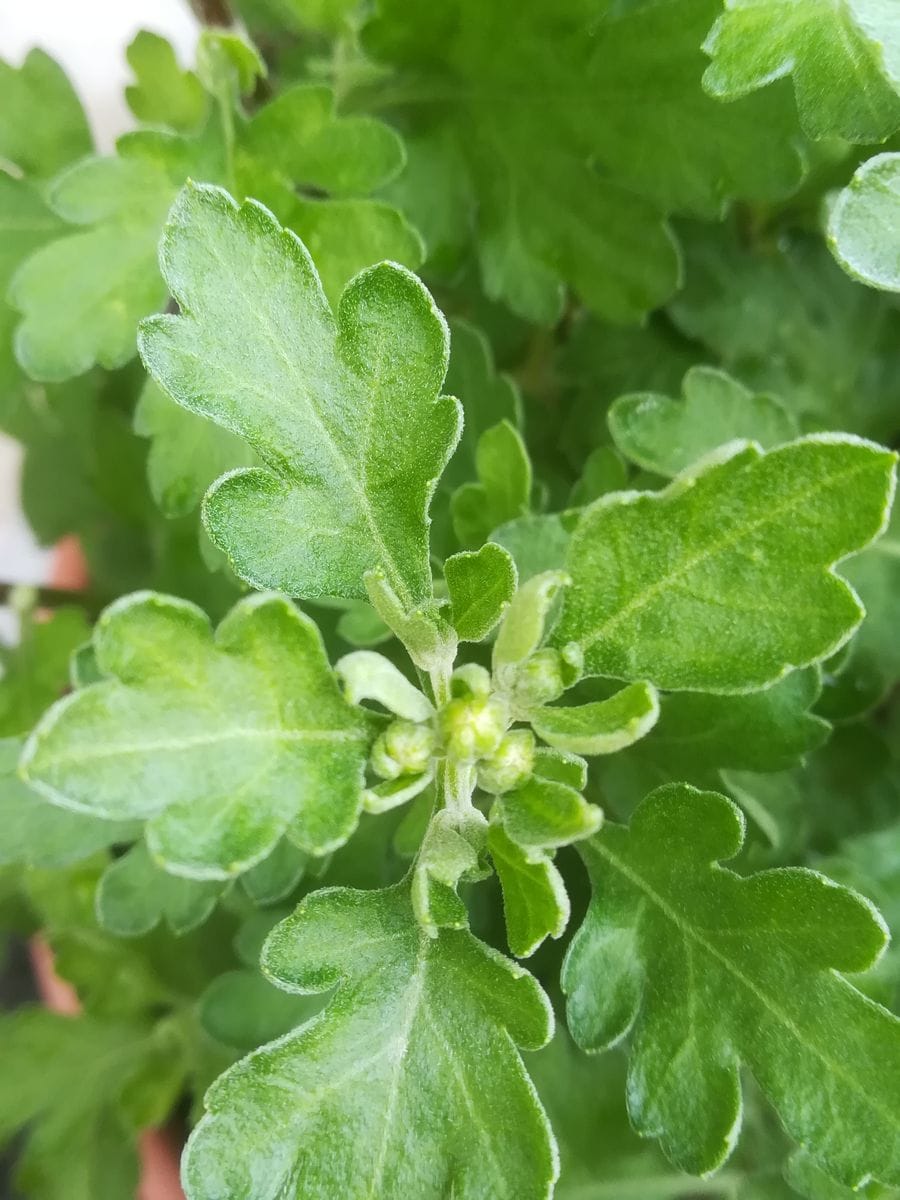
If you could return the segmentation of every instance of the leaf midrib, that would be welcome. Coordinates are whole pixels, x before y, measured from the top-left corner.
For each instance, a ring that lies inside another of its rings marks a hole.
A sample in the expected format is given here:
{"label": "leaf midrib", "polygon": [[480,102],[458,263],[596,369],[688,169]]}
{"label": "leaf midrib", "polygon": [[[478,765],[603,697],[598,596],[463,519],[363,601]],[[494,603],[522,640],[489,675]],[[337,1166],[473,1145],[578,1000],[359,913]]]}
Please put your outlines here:
{"label": "leaf midrib", "polygon": [[[828,1068],[862,1098],[864,1105],[869,1106],[883,1118],[888,1126],[900,1127],[900,1114],[885,1108],[875,1100],[870,1089],[865,1087],[838,1062],[831,1059],[818,1047],[808,1041],[791,1017],[759,986],[741,970],[739,966],[689,923],[653,888],[651,884],[619,858],[608,846],[595,839],[589,849],[601,856],[647,898],[679,931],[685,940],[690,939],[709,954],[771,1014],[794,1037],[797,1042]],[[722,875],[730,874],[721,868],[712,869]],[[831,973],[838,978],[843,978],[836,972]]]}
{"label": "leaf midrib", "polygon": [[[733,547],[748,535],[787,514],[800,503],[815,496],[825,488],[853,478],[869,469],[871,464],[865,463],[818,480],[814,487],[792,494],[788,501],[767,510],[764,516],[741,526],[711,544],[698,554],[688,559],[639,593],[581,642],[585,652],[635,612],[643,608],[661,592],[691,573],[695,568],[714,556]],[[822,564],[824,570],[829,570],[833,564]],[[647,493],[654,499],[659,499],[658,494]],[[624,505],[612,506],[621,509]]]}

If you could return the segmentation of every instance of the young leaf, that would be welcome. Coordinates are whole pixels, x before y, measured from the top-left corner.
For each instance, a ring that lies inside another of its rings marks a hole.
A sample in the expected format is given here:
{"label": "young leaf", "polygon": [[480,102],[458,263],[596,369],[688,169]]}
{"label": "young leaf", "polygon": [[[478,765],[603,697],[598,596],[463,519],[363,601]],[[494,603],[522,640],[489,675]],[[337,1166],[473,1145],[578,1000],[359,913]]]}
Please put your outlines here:
{"label": "young leaf", "polygon": [[482,860],[487,838],[487,826],[482,814],[477,811],[460,816],[448,809],[442,809],[434,815],[427,827],[414,866],[411,893],[413,911],[420,926],[431,937],[436,937],[442,929],[462,930],[468,928],[469,921],[467,907],[456,892],[461,881],[474,881],[491,873]]}
{"label": "young leaf", "polygon": [[43,51],[34,48],[28,55],[19,69],[0,61],[0,158],[14,164],[26,175],[46,179],[74,160],[90,153],[92,146],[86,119],[78,99],[62,68]]}
{"label": "young leaf", "polygon": [[481,641],[491,632],[500,620],[516,589],[517,573],[513,559],[506,550],[493,543],[488,543],[476,552],[463,552],[446,559],[444,569],[451,605],[451,621],[461,641]]}
{"label": "young leaf", "polygon": [[96,898],[97,919],[105,929],[119,937],[138,937],[150,931],[163,919],[176,935],[185,933],[203,923],[213,910],[223,885],[216,881],[199,881],[171,875],[155,864],[148,853],[145,843],[141,840],[126,854],[111,863],[100,880]]}
{"label": "young leaf", "polygon": [[602,813],[595,805],[587,803],[582,795],[566,783],[536,775],[519,789],[506,793],[495,801],[495,810],[507,833],[525,852],[530,861],[539,862],[544,853],[591,836],[602,824]]}
{"label": "young leaf", "polygon": [[141,30],[126,49],[126,57],[138,81],[125,87],[126,102],[138,120],[150,125],[165,126],[179,133],[194,133],[204,124],[208,109],[208,97],[194,72],[181,69],[172,46],[166,39],[146,30]]}
{"label": "young leaf", "polygon": [[[826,658],[843,644],[860,623],[864,612],[852,588],[832,570],[833,565],[870,543],[884,529],[893,493],[895,455],[871,443],[836,435],[813,435],[764,454],[754,443],[733,443],[658,493],[614,494],[595,503],[585,513],[570,543],[567,567],[573,579],[553,641],[561,646],[573,640],[583,648],[586,673],[647,681],[665,689],[733,693],[767,686],[792,669]],[[846,505],[847,490],[852,488],[853,507]]]}
{"label": "young leaf", "polygon": [[335,664],[335,672],[343,684],[346,697],[351,704],[358,704],[364,700],[374,700],[396,715],[412,722],[427,722],[434,716],[434,709],[431,703],[420,690],[411,683],[390,660],[377,653],[369,651],[358,651],[347,655]]}
{"label": "young leaf", "polygon": [[223,879],[248,869],[267,855],[285,831],[305,851],[320,855],[341,844],[354,829],[361,806],[364,765],[369,737],[365,715],[346,703],[330,670],[315,625],[283,598],[270,595],[251,596],[234,607],[213,636],[206,615],[188,603],[146,592],[120,599],[103,614],[93,635],[99,663],[108,679],[77,692],[52,708],[29,740],[21,765],[28,781],[57,805],[112,818],[146,817],[149,851],[168,869],[193,879]]}
{"label": "young leaf", "polygon": [[644,469],[672,478],[717,447],[737,438],[757,441],[766,449],[794,439],[800,433],[796,421],[775,398],[767,395],[756,396],[721,370],[699,366],[690,368],[683,381],[683,398],[679,400],[652,393],[634,393],[619,397],[609,409],[609,426],[614,440],[621,453]]}
{"label": "young leaf", "polygon": [[548,936],[558,939],[564,931],[570,917],[570,901],[562,878],[548,855],[530,856],[506,833],[501,823],[493,822],[488,831],[488,848],[501,885],[508,943],[511,953],[518,958],[530,957]]}
{"label": "young leaf", "polygon": [[886,942],[886,927],[866,900],[811,871],[790,867],[743,878],[715,864],[738,853],[744,836],[740,811],[722,796],[675,784],[656,790],[638,807],[629,829],[612,825],[580,847],[596,896],[569,952],[563,974],[572,1032],[581,1046],[595,1052],[617,1043],[633,1028],[628,1090],[630,1117],[640,1133],[659,1138],[667,1155],[682,1169],[704,1175],[722,1164],[734,1148],[741,1122],[740,1064],[747,1066],[789,1131],[830,1175],[853,1187],[872,1177],[891,1184],[900,1180],[900,1021],[865,998],[836,972],[863,972],[876,961]]}
{"label": "young leaf", "polygon": [[708,92],[730,102],[790,73],[804,130],[811,139],[839,137],[852,142],[881,142],[900,126],[900,32],[891,0],[836,0],[824,6],[816,0],[726,0],[725,10],[712,28],[703,48],[713,59],[702,80]]}
{"label": "young leaf", "polygon": [[513,1043],[535,1049],[547,1042],[553,1026],[550,1006],[533,977],[463,931],[429,938],[416,923],[403,885],[386,891],[362,892],[334,888],[311,895],[268,937],[261,960],[265,973],[288,992],[313,993],[340,988],[318,1019],[254,1052],[218,1079],[205,1097],[208,1114],[190,1137],[182,1176],[189,1200],[228,1196],[282,1196],[286,1200],[334,1200],[334,1196],[399,1195],[436,1200],[451,1194],[461,1200],[478,1200],[488,1193],[499,1200],[546,1200],[557,1171],[551,1135]]}
{"label": "young leaf", "polygon": [[538,708],[529,718],[535,733],[550,745],[557,749],[580,755],[610,754],[624,749],[647,735],[656,723],[660,712],[658,695],[652,685],[640,682],[628,686],[607,699],[579,706]]}
{"label": "young leaf", "polygon": [[894,292],[900,291],[900,239],[897,234],[897,224],[900,217],[900,153],[884,153],[869,159],[859,167],[848,186],[841,191],[831,211],[828,233],[828,242],[838,262],[852,276],[873,287]]}
{"label": "young leaf", "polygon": [[204,504],[204,519],[213,541],[225,551],[238,574],[256,585],[271,585],[295,595],[364,597],[363,574],[379,567],[406,609],[431,596],[427,507],[437,479],[459,435],[459,404],[437,396],[447,365],[447,329],[425,288],[405,269],[385,263],[357,276],[344,292],[336,319],[331,315],[306,248],[260,205],[249,201],[240,208],[220,189],[189,186],[181,193],[166,228],[162,250],[164,273],[184,315],[152,318],[141,326],[141,354],[154,377],[180,404],[245,437],[267,468],[232,472],[211,489]]}
{"label": "young leaf", "polygon": [[0,841],[0,864],[19,863],[37,867],[61,867],[88,857],[96,851],[118,842],[128,842],[141,831],[134,823],[105,820],[82,813],[69,812],[51,804],[19,779],[16,772],[22,745],[17,739],[2,739],[0,743],[0,826],[3,832]]}
{"label": "young leaf", "polygon": [[465,483],[451,497],[451,509],[454,531],[461,544],[470,548],[480,546],[495,528],[526,513],[529,507],[532,484],[532,469],[526,446],[520,434],[508,421],[504,420],[481,435],[476,450],[476,467],[480,483]]}

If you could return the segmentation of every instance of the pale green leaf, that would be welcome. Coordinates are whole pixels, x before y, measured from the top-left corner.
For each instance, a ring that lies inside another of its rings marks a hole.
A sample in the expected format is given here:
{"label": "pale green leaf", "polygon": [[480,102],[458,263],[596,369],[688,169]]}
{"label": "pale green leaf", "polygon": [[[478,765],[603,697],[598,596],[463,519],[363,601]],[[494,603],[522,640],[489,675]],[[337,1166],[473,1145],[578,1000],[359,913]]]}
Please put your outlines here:
{"label": "pale green leaf", "polygon": [[492,662],[495,673],[502,674],[504,668],[514,667],[523,662],[538,649],[542,641],[548,616],[561,591],[569,582],[569,578],[564,571],[552,570],[534,576],[518,588],[504,617],[493,648]]}
{"label": "pale green leaf", "polygon": [[481,879],[491,872],[484,862],[484,853],[487,843],[487,822],[478,810],[458,813],[444,807],[435,814],[428,825],[414,864],[411,893],[413,911],[420,926],[431,937],[436,937],[442,929],[462,930],[468,928],[469,920],[466,906],[456,892],[460,882]]}
{"label": "pale green leaf", "polygon": [[78,608],[62,607],[55,611],[49,620],[40,620],[31,615],[24,617],[21,623],[19,643],[13,647],[0,646],[0,738],[29,732],[47,707],[61,696],[67,687],[70,654],[84,642],[91,632],[84,613]]}
{"label": "pale green leaf", "polygon": [[488,848],[501,885],[508,944],[511,952],[517,958],[530,957],[547,937],[559,938],[565,930],[570,914],[570,903],[562,878],[548,856],[542,856],[532,861],[521,847],[511,839],[499,822],[491,823],[488,834]]}
{"label": "pale green leaf", "polygon": [[828,657],[848,639],[863,618],[862,606],[850,586],[830,568],[872,541],[884,529],[893,493],[895,455],[869,442],[837,435],[813,435],[764,454],[754,443],[732,443],[657,493],[630,493],[607,496],[587,509],[571,541],[567,566],[572,579],[554,639],[559,646],[575,640],[583,649],[586,673],[653,682],[660,688],[728,693],[752,690],[772,683],[790,670]]}
{"label": "pale green leaf", "polygon": [[569,498],[569,505],[573,508],[584,507],[605,494],[625,489],[628,476],[628,467],[622,456],[611,446],[600,446],[593,450],[586,460],[580,477],[573,486]]}
{"label": "pale green leaf", "polygon": [[228,971],[217,977],[200,998],[198,1014],[203,1028],[218,1041],[243,1052],[255,1049],[261,1044],[284,1035],[311,1018],[323,1005],[318,997],[291,995],[276,987],[256,970]]}
{"label": "pale green leaf", "polygon": [[19,779],[16,772],[22,745],[17,739],[2,739],[0,745],[0,864],[19,863],[37,867],[61,867],[88,857],[96,851],[116,843],[129,841],[139,833],[139,826],[129,823],[105,820],[82,813],[69,812],[53,805]]}
{"label": "pale green leaf", "polygon": [[713,27],[703,48],[713,59],[704,76],[704,86],[713,95],[731,101],[787,75],[792,77],[800,116],[806,133],[813,139],[835,136],[854,142],[881,142],[900,127],[900,15],[891,0],[769,0],[725,0],[725,10]]}
{"label": "pale green leaf", "polygon": [[163,920],[175,934],[183,934],[203,923],[215,907],[222,885],[216,881],[200,881],[171,875],[153,862],[142,840],[126,854],[112,862],[100,880],[96,900],[97,918],[102,927],[119,937],[138,937],[148,932]]}
{"label": "pale green leaf", "polygon": [[873,287],[893,292],[900,291],[900,235],[897,230],[900,219],[900,153],[884,153],[869,159],[857,170],[849,185],[841,191],[831,211],[828,233],[829,244],[840,265],[852,276]]}
{"label": "pale green leaf", "polygon": [[272,932],[263,951],[263,970],[290,992],[315,993],[339,986],[338,993],[316,1020],[249,1055],[217,1081],[206,1096],[207,1115],[191,1136],[182,1173],[189,1200],[228,1196],[279,1196],[286,1200],[320,1200],[393,1195],[438,1200],[451,1194],[459,1200],[546,1200],[557,1170],[551,1135],[514,1045],[535,1049],[547,1041],[553,1025],[550,1006],[532,976],[464,932],[428,937],[416,924],[404,886],[377,893],[330,889],[304,899],[295,914]]}
{"label": "pale green leaf", "polygon": [[335,672],[342,683],[346,697],[351,704],[358,704],[364,700],[374,700],[396,715],[412,722],[427,722],[434,716],[433,705],[418,688],[413,685],[391,661],[380,654],[370,651],[357,651],[343,657],[335,665]]}
{"label": "pale green leaf", "polygon": [[580,518],[580,510],[561,513],[544,514],[522,517],[507,523],[492,531],[491,538],[510,552],[516,564],[519,579],[523,583],[535,576],[553,570],[564,569],[571,533]]}
{"label": "pale green leaf", "polygon": [[774,397],[754,394],[727,374],[714,368],[699,366],[690,369],[684,377],[682,399],[676,399],[653,393],[633,393],[618,398],[609,411],[610,431],[619,450],[632,461],[650,471],[669,477],[675,476],[712,450],[736,438],[756,441],[766,449],[795,438],[800,431],[795,420]]}
{"label": "pale green leaf", "polygon": [[569,998],[569,1025],[581,1047],[597,1052],[632,1034],[627,1094],[631,1119],[639,1133],[659,1138],[666,1154],[684,1170],[704,1174],[717,1169],[732,1153],[741,1125],[740,1065],[745,1063],[788,1131],[830,1175],[854,1187],[873,1177],[889,1183],[900,1180],[900,1021],[858,993],[838,972],[862,972],[873,964],[885,945],[887,928],[869,902],[812,871],[789,867],[743,878],[716,864],[737,854],[744,836],[741,812],[722,796],[672,784],[652,792],[637,810],[629,828],[611,825],[581,848],[596,896],[568,954],[562,981]]}
{"label": "pale green leaf", "polygon": [[[270,905],[281,900],[295,889],[308,870],[313,870],[315,861],[310,861],[310,856],[296,846],[286,837],[282,837],[268,856],[241,876],[241,885],[249,897],[258,905]],[[318,860],[320,867],[324,860]]]}
{"label": "pale green leaf", "polygon": [[271,584],[293,594],[364,597],[363,574],[379,567],[406,609],[430,597],[427,507],[437,479],[458,437],[459,411],[455,400],[437,397],[447,363],[447,328],[422,285],[404,269],[385,264],[358,275],[345,291],[335,320],[327,306],[311,260],[301,242],[259,205],[249,201],[240,209],[219,189],[190,186],[183,191],[167,224],[162,251],[165,275],[184,315],[155,318],[142,326],[141,351],[150,372],[180,404],[244,436],[266,464],[266,469],[235,471],[215,484],[204,504],[205,524],[240,576],[256,584]]}
{"label": "pale green leaf", "polygon": [[580,755],[610,754],[624,749],[647,735],[656,723],[660,712],[658,695],[652,685],[640,682],[624,688],[608,699],[572,707],[546,707],[538,709],[530,716],[530,724],[539,737],[555,748]]}
{"label": "pale green leaf", "polygon": [[48,178],[79,157],[90,153],[92,146],[90,134],[81,105],[61,67],[43,51],[36,49],[30,51],[19,69],[0,61],[0,157],[15,165],[28,176]]}
{"label": "pale green leaf", "polygon": [[443,566],[451,604],[451,621],[461,641],[482,641],[501,619],[516,589],[517,575],[514,561],[507,551],[494,543],[489,542],[476,552],[464,552],[448,558]]}
{"label": "pale green leaf", "polygon": [[114,603],[100,618],[93,641],[106,680],[76,692],[52,708],[29,740],[22,764],[27,778],[41,793],[66,808],[116,818],[144,817],[150,853],[172,871],[196,879],[225,879],[263,860],[285,831],[307,852],[320,855],[344,842],[356,826],[361,805],[364,763],[369,737],[365,716],[345,702],[331,673],[315,625],[283,598],[270,595],[253,596],[237,604],[213,636],[206,616],[192,604],[141,592]]}
{"label": "pale green leaf", "polygon": [[141,30],[126,49],[126,57],[138,82],[125,87],[126,99],[131,110],[138,119],[146,124],[166,126],[180,133],[196,132],[205,123],[208,107],[208,99],[198,78],[192,71],[181,69],[172,46],[165,38],[146,30]]}

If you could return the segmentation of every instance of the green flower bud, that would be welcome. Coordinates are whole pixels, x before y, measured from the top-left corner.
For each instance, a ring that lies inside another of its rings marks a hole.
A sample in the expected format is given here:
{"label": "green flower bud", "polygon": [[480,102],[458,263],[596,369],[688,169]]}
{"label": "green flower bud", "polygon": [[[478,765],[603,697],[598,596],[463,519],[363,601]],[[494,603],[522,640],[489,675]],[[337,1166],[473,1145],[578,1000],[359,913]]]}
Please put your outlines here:
{"label": "green flower bud", "polygon": [[492,684],[490,672],[481,665],[469,662],[455,669],[451,678],[451,692],[453,697],[486,696],[490,695]]}
{"label": "green flower bud", "polygon": [[475,696],[452,699],[442,710],[439,717],[441,733],[448,756],[465,761],[476,761],[492,755],[500,744],[509,722],[508,708],[497,696]]}
{"label": "green flower bud", "polygon": [[560,697],[566,689],[567,666],[558,650],[546,648],[538,651],[519,667],[516,673],[513,691],[517,707],[528,709],[548,703]]}
{"label": "green flower bud", "polygon": [[393,722],[375,741],[370,756],[370,764],[374,772],[384,779],[394,779],[402,775],[417,774],[425,771],[435,750],[435,736],[431,726],[402,720]]}
{"label": "green flower bud", "polygon": [[513,730],[503,738],[494,755],[480,763],[477,772],[477,783],[482,790],[495,795],[510,791],[521,786],[530,778],[533,772],[535,749],[535,739],[530,730]]}

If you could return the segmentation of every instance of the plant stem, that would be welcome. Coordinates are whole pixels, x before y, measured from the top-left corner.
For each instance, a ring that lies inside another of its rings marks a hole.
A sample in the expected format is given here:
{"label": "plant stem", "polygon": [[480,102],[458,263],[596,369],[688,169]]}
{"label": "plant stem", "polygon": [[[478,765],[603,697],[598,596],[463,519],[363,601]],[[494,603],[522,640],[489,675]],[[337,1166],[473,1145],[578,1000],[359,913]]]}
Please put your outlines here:
{"label": "plant stem", "polygon": [[227,27],[233,26],[235,22],[228,0],[190,0],[192,10],[201,23],[208,26]]}

